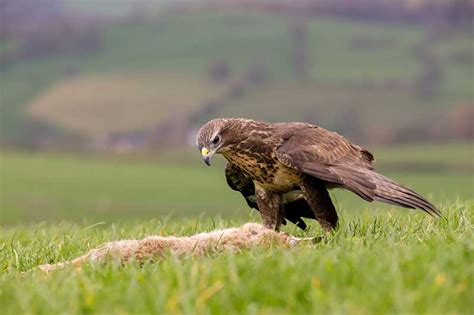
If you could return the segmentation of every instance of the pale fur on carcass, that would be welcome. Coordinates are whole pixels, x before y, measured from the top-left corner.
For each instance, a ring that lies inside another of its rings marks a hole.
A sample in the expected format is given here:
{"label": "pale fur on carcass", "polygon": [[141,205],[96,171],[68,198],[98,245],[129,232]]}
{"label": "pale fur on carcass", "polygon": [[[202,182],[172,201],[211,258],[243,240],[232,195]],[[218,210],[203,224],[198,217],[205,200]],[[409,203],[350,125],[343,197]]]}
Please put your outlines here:
{"label": "pale fur on carcass", "polygon": [[122,240],[105,243],[83,255],[72,260],[53,264],[45,264],[37,267],[44,272],[49,272],[56,269],[61,269],[67,266],[72,266],[79,269],[85,262],[104,263],[111,260],[126,262],[132,260],[139,262],[155,259],[162,260],[171,255],[180,257],[187,256],[194,257],[208,254],[221,252],[227,250],[236,251],[255,246],[261,246],[268,247],[272,245],[277,245],[289,247],[293,247],[301,241],[314,241],[314,238],[300,238],[289,236],[288,234],[265,228],[263,225],[255,223],[247,223],[240,227],[223,229],[198,234],[191,236],[180,237],[172,236],[150,236],[140,240]]}

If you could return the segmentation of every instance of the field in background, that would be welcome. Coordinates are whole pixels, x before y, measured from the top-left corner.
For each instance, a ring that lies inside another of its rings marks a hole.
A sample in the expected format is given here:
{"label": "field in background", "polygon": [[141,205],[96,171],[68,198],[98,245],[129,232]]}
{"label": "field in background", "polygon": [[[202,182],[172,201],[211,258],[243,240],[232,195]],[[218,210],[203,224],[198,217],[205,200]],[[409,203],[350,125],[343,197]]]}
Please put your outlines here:
{"label": "field in background", "polygon": [[[30,105],[48,89],[68,82],[78,76],[102,75],[111,78],[110,85],[123,73],[132,77],[145,71],[149,72],[189,74],[192,78],[207,79],[210,64],[221,62],[228,64],[232,78],[237,78],[256,66],[262,66],[270,83],[261,91],[251,91],[240,101],[223,102],[217,111],[204,112],[200,117],[203,122],[211,117],[236,115],[248,117],[262,117],[265,112],[274,120],[290,120],[286,106],[292,105],[294,119],[313,120],[333,129],[343,130],[338,124],[349,110],[360,109],[360,124],[375,111],[381,116],[381,126],[395,112],[399,120],[393,120],[394,126],[403,124],[405,119],[422,118],[427,115],[435,119],[454,106],[467,105],[472,98],[472,68],[469,61],[456,60],[456,56],[469,54],[472,50],[470,38],[465,35],[442,37],[429,43],[429,51],[438,62],[440,78],[436,96],[431,100],[417,95],[417,79],[423,74],[418,44],[423,40],[426,31],[417,24],[377,23],[328,18],[318,18],[308,23],[308,40],[310,47],[308,83],[298,81],[291,83],[295,76],[291,66],[292,40],[289,31],[289,18],[283,15],[235,10],[237,11],[195,12],[172,15],[160,15],[154,19],[107,24],[101,34],[101,44],[97,51],[82,55],[68,54],[27,59],[3,67],[0,78],[2,93],[2,111],[0,128],[3,138],[13,140],[22,137],[33,137],[35,133],[28,128],[32,123],[26,113]],[[279,89],[286,84],[288,93],[302,93],[294,98],[282,98],[291,103],[278,104]],[[130,84],[115,84],[125,95]],[[49,118],[48,124],[65,127],[59,121]],[[332,106],[331,116],[326,116],[328,106]],[[176,81],[177,89],[186,89],[183,85]],[[156,126],[162,122],[157,114]],[[156,84],[154,90],[160,90],[160,85]],[[351,93],[356,88],[361,94]],[[257,102],[263,105],[255,109]],[[128,123],[124,114],[124,124]],[[60,127],[56,132],[64,132]]]}
{"label": "field in background", "polygon": [[[397,89],[351,85],[343,86],[335,84],[307,83],[282,81],[281,82],[271,83],[257,90],[251,91],[241,98],[230,102],[225,106],[218,109],[212,114],[216,117],[249,117],[260,120],[277,122],[282,121],[299,121],[310,122],[346,135],[351,134],[355,138],[359,137],[380,143],[385,137],[391,137],[394,130],[406,129],[416,125],[424,124],[422,117],[433,117],[433,120],[446,112],[446,106],[435,106],[432,101],[425,99],[419,99],[414,91],[406,88]],[[365,129],[367,134],[361,135],[354,134],[354,129]],[[427,129],[433,125],[428,124]]]}
{"label": "field in background", "polygon": [[53,123],[63,128],[88,135],[97,137],[119,132],[140,130],[144,131],[153,129],[162,123],[174,119],[176,124],[177,117],[199,111],[203,106],[216,99],[221,98],[228,88],[227,84],[217,84],[208,80],[194,78],[189,75],[171,73],[158,75],[154,74],[145,74],[126,73],[111,75],[80,76],[55,85],[39,95],[29,107],[27,111],[30,116],[40,120]]}
{"label": "field in background", "polygon": [[[229,189],[225,181],[223,159],[218,157],[210,169],[203,164],[197,150],[165,153],[165,155],[154,157],[70,156],[66,154],[3,152],[0,158],[1,171],[0,175],[1,189],[0,212],[2,224],[9,224],[30,221],[52,220],[56,221],[67,220],[93,222],[102,221],[110,222],[132,218],[195,217],[200,214],[212,216],[217,214],[226,217],[248,217],[250,212],[240,194]],[[474,186],[472,156],[472,144],[450,145],[449,150],[439,145],[406,146],[374,150],[376,157],[380,157],[379,170],[388,169],[384,173],[424,194],[442,208],[458,200],[472,200]],[[343,214],[367,209],[394,208],[376,203],[370,205],[348,192],[333,189],[333,196]],[[408,167],[422,168],[422,173],[402,169]],[[412,212],[409,210],[397,210],[403,212]]]}

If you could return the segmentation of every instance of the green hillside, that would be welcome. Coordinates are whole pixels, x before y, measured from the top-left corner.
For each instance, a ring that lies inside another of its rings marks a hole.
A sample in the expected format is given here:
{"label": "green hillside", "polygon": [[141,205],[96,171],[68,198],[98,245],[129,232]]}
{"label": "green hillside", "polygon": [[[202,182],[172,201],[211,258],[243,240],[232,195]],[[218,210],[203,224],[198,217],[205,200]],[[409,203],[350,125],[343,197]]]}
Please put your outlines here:
{"label": "green hillside", "polygon": [[[289,21],[286,16],[260,12],[233,11],[197,12],[159,15],[154,19],[127,21],[107,24],[101,32],[101,45],[97,52],[81,55],[66,54],[18,61],[2,68],[0,77],[1,97],[0,133],[5,140],[19,139],[32,121],[24,115],[27,106],[45,90],[70,78],[71,73],[82,75],[152,72],[167,73],[171,72],[186,73],[193,77],[206,77],[209,65],[213,62],[222,61],[229,65],[233,76],[237,77],[256,64],[264,65],[269,79],[277,85],[295,79],[289,63],[293,44],[289,31]],[[437,107],[450,107],[462,103],[468,103],[472,98],[472,63],[458,62],[453,56],[462,55],[473,51],[467,34],[461,34],[449,40],[442,37],[431,44],[433,52],[440,61],[442,74],[440,92],[433,101],[419,101],[412,94],[413,80],[419,76],[421,67],[416,56],[416,48],[423,37],[424,31],[420,25],[405,25],[393,23],[358,22],[331,18],[318,18],[308,22],[310,83],[336,86],[333,90],[326,93],[323,89],[317,91],[318,95],[310,95],[316,102],[319,95],[324,98],[330,93],[340,93],[349,85],[355,85],[365,89],[375,81],[390,86],[401,88],[399,99],[391,102],[411,106],[416,111],[425,112],[424,108],[418,109],[419,103],[432,103]],[[272,116],[264,119],[288,120],[287,110],[273,108]],[[382,112],[392,106],[383,102],[369,102],[366,106]],[[232,104],[224,104],[221,115],[230,115],[236,111]],[[294,110],[301,113],[308,110],[297,101]],[[247,111],[245,116],[261,116],[259,112]],[[373,92],[376,96],[384,93],[384,89]],[[405,117],[413,117],[408,112]]]}
{"label": "green hillside", "polygon": [[226,93],[228,88],[226,84],[216,84],[207,80],[195,78],[191,76],[173,73],[159,75],[122,73],[118,74],[81,76],[56,84],[39,95],[29,107],[27,112],[30,116],[57,126],[94,137],[105,136],[112,133],[140,130],[151,131],[162,123],[169,122],[179,116],[199,111],[203,106]]}
{"label": "green hillside", "polygon": [[[228,103],[211,114],[216,117],[250,117],[256,119],[278,122],[279,121],[304,121],[314,123],[344,134],[355,135],[355,140],[362,135],[364,139],[377,140],[393,137],[395,131],[413,126],[418,126],[424,123],[424,119],[429,120],[444,115],[448,107],[434,106],[432,101],[420,99],[410,89],[398,89],[330,84],[291,82],[281,81],[269,84],[257,90],[252,90],[243,97]],[[426,129],[431,128],[431,124],[427,124]],[[364,133],[357,135],[358,130]],[[208,117],[203,117],[203,121]]]}

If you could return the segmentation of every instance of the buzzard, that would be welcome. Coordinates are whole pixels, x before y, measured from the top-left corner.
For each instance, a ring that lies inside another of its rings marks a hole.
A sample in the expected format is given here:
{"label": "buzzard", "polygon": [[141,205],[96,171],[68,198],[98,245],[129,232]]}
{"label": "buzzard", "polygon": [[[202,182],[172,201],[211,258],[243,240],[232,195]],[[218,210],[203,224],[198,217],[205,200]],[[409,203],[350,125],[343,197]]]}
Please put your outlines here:
{"label": "buzzard", "polygon": [[250,207],[260,211],[263,223],[266,227],[277,230],[288,220],[303,229],[307,228],[302,218],[316,219],[324,229],[330,231],[337,226],[338,216],[327,189],[336,188],[343,188],[351,191],[367,201],[379,201],[407,208],[420,209],[431,215],[441,216],[439,210],[419,194],[376,172],[373,167],[374,157],[368,150],[353,144],[339,134],[311,124],[295,122],[283,123],[270,123],[240,118],[222,118],[209,121],[198,131],[197,144],[205,163],[209,165],[214,153],[222,154],[228,161],[225,172],[227,182],[232,189],[241,192]]}

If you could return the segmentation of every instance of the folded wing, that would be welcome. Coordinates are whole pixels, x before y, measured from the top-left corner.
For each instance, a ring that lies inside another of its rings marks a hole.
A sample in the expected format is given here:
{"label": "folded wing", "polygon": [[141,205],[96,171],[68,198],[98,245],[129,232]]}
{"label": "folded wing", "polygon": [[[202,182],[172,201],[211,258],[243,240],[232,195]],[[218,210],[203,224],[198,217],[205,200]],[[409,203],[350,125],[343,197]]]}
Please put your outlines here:
{"label": "folded wing", "polygon": [[410,208],[419,208],[432,215],[440,215],[439,210],[423,197],[411,190],[375,172],[372,165],[375,157],[367,150],[351,143],[346,139],[338,134],[316,126],[307,125],[307,128],[300,128],[287,134],[283,142],[276,150],[275,154],[280,162],[297,170],[302,173],[322,180],[332,185],[348,189],[367,201],[375,200]]}

